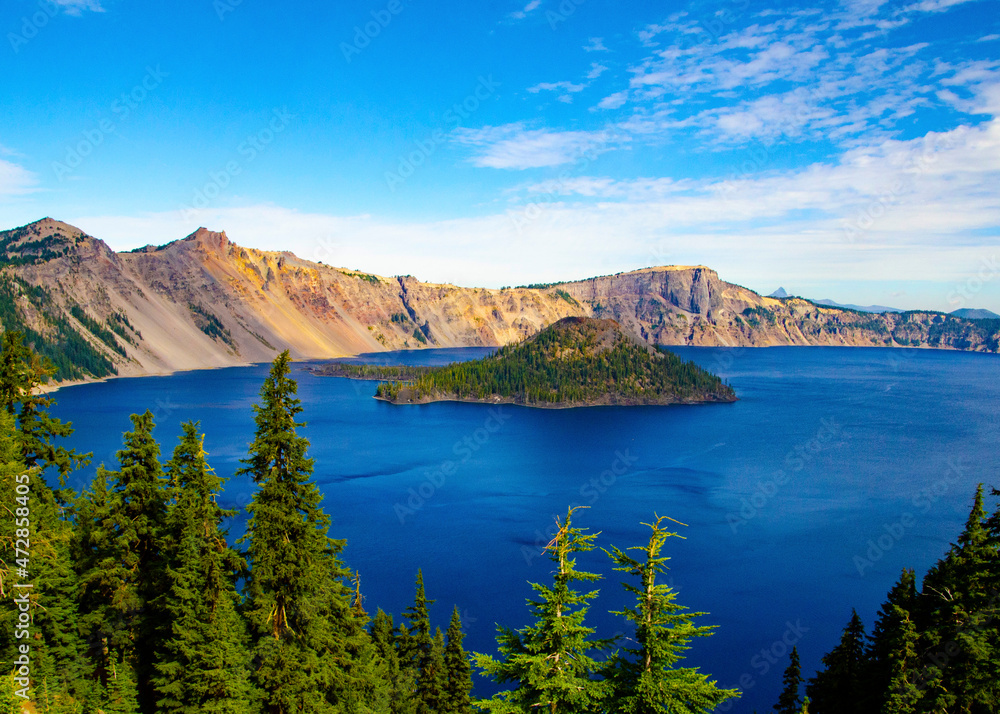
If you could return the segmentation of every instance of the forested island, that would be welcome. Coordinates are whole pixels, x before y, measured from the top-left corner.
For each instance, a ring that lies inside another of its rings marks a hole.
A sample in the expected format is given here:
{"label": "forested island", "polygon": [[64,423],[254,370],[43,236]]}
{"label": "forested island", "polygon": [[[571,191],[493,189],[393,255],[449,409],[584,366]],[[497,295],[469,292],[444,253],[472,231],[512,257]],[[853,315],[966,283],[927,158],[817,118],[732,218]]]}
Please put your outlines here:
{"label": "forested island", "polygon": [[503,347],[485,358],[414,373],[410,379],[384,382],[377,387],[376,397],[395,404],[411,404],[441,401],[461,401],[514,404],[548,408],[608,405],[651,405],[688,404],[736,401],[735,391],[718,377],[668,351],[651,347],[627,332],[615,320],[569,317],[559,321],[520,343]]}

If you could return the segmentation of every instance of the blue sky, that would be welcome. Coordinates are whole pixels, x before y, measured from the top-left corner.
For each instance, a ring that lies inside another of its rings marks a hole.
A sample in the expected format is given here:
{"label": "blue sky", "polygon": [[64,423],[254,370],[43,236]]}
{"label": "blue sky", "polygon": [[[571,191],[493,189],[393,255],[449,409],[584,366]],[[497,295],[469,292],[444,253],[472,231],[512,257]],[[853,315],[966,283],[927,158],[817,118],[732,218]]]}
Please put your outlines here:
{"label": "blue sky", "polygon": [[833,0],[812,4],[719,0],[668,5],[598,0],[489,0],[479,3],[402,1],[265,3],[259,0],[8,0],[0,10],[0,226],[11,227],[48,215],[73,223],[120,250],[175,240],[204,224],[246,246],[286,250],[334,265],[484,287],[576,278],[662,264],[705,264],[729,280],[767,293],[779,286],[809,297],[917,308],[1000,307],[1000,13],[995,0]]}

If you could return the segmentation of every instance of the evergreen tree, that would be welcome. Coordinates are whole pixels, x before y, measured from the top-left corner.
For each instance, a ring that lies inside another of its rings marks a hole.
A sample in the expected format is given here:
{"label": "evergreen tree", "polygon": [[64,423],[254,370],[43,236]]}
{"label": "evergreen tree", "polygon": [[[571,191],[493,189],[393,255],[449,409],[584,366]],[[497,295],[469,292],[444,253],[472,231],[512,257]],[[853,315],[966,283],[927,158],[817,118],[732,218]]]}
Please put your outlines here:
{"label": "evergreen tree", "polygon": [[681,537],[663,527],[664,518],[660,517],[652,524],[647,524],[652,532],[647,545],[628,548],[643,552],[643,560],[637,560],[615,546],[608,552],[617,570],[638,577],[638,584],[623,583],[623,587],[637,599],[635,607],[612,613],[625,617],[634,627],[637,646],[613,655],[608,672],[610,687],[610,711],[643,714],[667,712],[682,714],[713,711],[720,703],[738,695],[737,691],[720,689],[696,668],[678,668],[678,664],[693,638],[710,636],[714,627],[694,625],[695,618],[708,613],[687,612],[685,607],[675,603],[677,593],[666,584],[657,584],[656,577],[666,571],[669,558],[660,554],[667,537]]}
{"label": "evergreen tree", "polygon": [[351,602],[350,572],[339,558],[345,543],[328,537],[329,518],[321,509],[321,494],[312,479],[313,460],[307,457],[308,440],[298,435],[296,418],[302,411],[295,381],[289,377],[291,359],[287,350],[276,359],[261,391],[261,404],[255,405],[256,434],[239,474],[250,475],[259,486],[250,505],[246,536],[249,571],[246,584],[247,600],[245,607],[253,643],[254,679],[262,694],[265,713],[271,714],[312,713],[365,710],[385,698],[377,655]]}
{"label": "evergreen tree", "polygon": [[158,712],[182,714],[209,712],[220,714],[244,714],[254,711],[254,699],[249,680],[249,643],[245,625],[239,613],[235,579],[245,566],[242,560],[226,543],[226,531],[221,528],[223,519],[234,513],[220,509],[215,500],[224,483],[206,462],[202,436],[197,433],[197,424],[189,422],[183,425],[183,434],[166,469],[173,491],[174,501],[168,513],[164,537],[168,589],[160,605],[170,624],[170,633],[161,651],[154,682],[158,695]]}
{"label": "evergreen tree", "polygon": [[577,570],[574,555],[593,550],[595,535],[573,527],[571,520],[574,509],[569,509],[564,523],[557,520],[558,531],[547,550],[556,567],[553,587],[532,583],[531,587],[539,596],[539,600],[528,600],[529,607],[536,619],[535,623],[517,631],[500,626],[497,639],[500,659],[476,653],[475,661],[485,674],[499,684],[514,683],[514,689],[502,692],[490,699],[477,702],[477,706],[492,712],[538,712],[542,706],[551,714],[574,714],[600,711],[606,692],[606,683],[596,678],[600,667],[591,654],[608,646],[611,642],[593,638],[594,630],[584,624],[590,604],[599,591],[580,592],[577,583],[590,583],[599,579],[600,575]]}
{"label": "evergreen tree", "polygon": [[780,714],[798,714],[802,711],[803,701],[801,697],[800,690],[803,680],[801,673],[800,659],[796,647],[793,647],[790,657],[790,662],[783,675],[783,689],[774,710]]}
{"label": "evergreen tree", "polygon": [[[43,693],[52,707],[61,706],[83,692],[87,672],[82,655],[82,642],[77,629],[76,579],[70,558],[71,524],[64,518],[38,467],[26,468],[20,455],[23,444],[14,426],[14,416],[0,409],[0,500],[5,510],[0,518],[0,589],[6,594],[0,601],[0,616],[5,624],[0,629],[0,672],[12,666],[18,643],[31,645],[32,685],[37,693]],[[26,586],[21,592],[29,595],[30,640],[16,640],[13,623],[17,613],[11,589],[13,582]]]}
{"label": "evergreen tree", "polygon": [[392,617],[379,608],[370,625],[371,640],[383,664],[391,710],[392,714],[415,714],[418,705],[414,696],[415,688],[415,680],[411,672],[403,670],[397,648],[399,635],[396,630]]}
{"label": "evergreen tree", "polygon": [[86,568],[81,580],[82,598],[87,607],[83,619],[92,644],[98,651],[98,664],[107,680],[110,665],[119,660],[133,671],[141,711],[147,714],[155,709],[156,695],[152,682],[155,671],[155,656],[165,634],[165,617],[159,606],[160,598],[166,591],[164,564],[161,555],[161,540],[165,523],[168,491],[159,458],[160,448],[153,436],[153,415],[148,411],[141,415],[132,414],[133,431],[124,434],[124,448],[118,452],[119,470],[114,472],[99,467],[92,492],[102,503],[83,504],[78,507],[83,517],[103,519],[80,525],[86,541],[80,547],[94,549],[81,554],[81,562]]}
{"label": "evergreen tree", "polygon": [[960,711],[988,711],[1000,697],[1000,683],[996,675],[995,655],[997,610],[998,600],[991,587],[997,570],[997,551],[988,527],[980,483],[965,528],[946,556],[933,567],[923,580],[919,629],[921,636],[920,650],[927,653],[926,691],[924,698],[931,709],[950,710],[961,706]]}
{"label": "evergreen tree", "polygon": [[403,669],[415,681],[415,700],[417,711],[423,713],[432,712],[440,697],[439,688],[441,684],[434,673],[431,660],[434,647],[429,615],[429,608],[435,601],[426,598],[422,569],[417,571],[415,603],[405,610],[403,616],[409,624],[401,630],[399,641],[400,662]]}
{"label": "evergreen tree", "polygon": [[114,656],[109,663],[108,679],[106,687],[106,697],[99,710],[105,714],[139,714],[138,689],[135,674],[131,667],[126,663]]}
{"label": "evergreen tree", "polygon": [[882,714],[910,714],[916,712],[922,693],[917,683],[919,662],[917,651],[917,632],[908,612],[898,605],[893,605],[894,610],[891,628],[886,630],[888,650],[887,658],[889,680],[885,687],[882,708],[878,711]]}
{"label": "evergreen tree", "polygon": [[438,714],[445,711],[445,706],[448,677],[445,661],[445,647],[444,636],[438,627],[435,635],[432,639],[430,655],[422,672],[419,689],[420,703],[417,710],[431,714]]}
{"label": "evergreen tree", "polygon": [[447,643],[444,654],[444,663],[447,674],[447,682],[441,710],[443,714],[469,714],[472,710],[470,693],[472,689],[471,668],[469,660],[462,645],[464,635],[457,605],[453,611],[447,634]]}
{"label": "evergreen tree", "polygon": [[815,714],[838,714],[845,712],[854,711],[859,694],[862,690],[862,680],[867,662],[864,645],[865,639],[864,626],[856,611],[852,611],[852,616],[842,635],[840,642],[834,649],[822,658],[824,669],[808,682],[807,692],[811,701],[810,710]]}
{"label": "evergreen tree", "polygon": [[891,687],[891,681],[899,679],[901,663],[912,665],[912,660],[901,656],[900,649],[903,628],[912,628],[916,632],[914,624],[910,619],[917,606],[916,579],[913,569],[904,569],[898,581],[889,591],[886,602],[882,605],[870,636],[866,655],[868,666],[864,680],[865,686],[863,710],[869,712],[881,712]]}
{"label": "evergreen tree", "polygon": [[39,392],[38,388],[46,383],[54,373],[52,364],[35,353],[23,343],[23,335],[18,332],[5,332],[2,336],[2,347],[0,351],[0,407],[16,418],[22,460],[29,469],[37,466],[44,470],[51,466],[57,469],[61,477],[89,462],[90,454],[79,454],[75,451],[56,444],[54,440],[69,437],[73,432],[72,425],[51,416],[47,409],[54,403],[54,399]]}

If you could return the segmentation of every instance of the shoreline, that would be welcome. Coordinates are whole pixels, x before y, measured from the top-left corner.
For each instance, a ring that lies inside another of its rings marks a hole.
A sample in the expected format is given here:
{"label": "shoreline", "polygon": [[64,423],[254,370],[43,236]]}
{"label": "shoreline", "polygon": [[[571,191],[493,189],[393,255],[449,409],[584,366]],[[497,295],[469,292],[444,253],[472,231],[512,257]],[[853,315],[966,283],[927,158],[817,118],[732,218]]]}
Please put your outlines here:
{"label": "shoreline", "polygon": [[[749,346],[705,345],[688,345],[655,345],[669,350],[675,348],[742,350],[752,350],[782,348],[876,349],[937,351],[953,353],[975,354],[987,356],[1000,356],[1000,351],[996,352],[981,350],[965,350],[948,347],[894,345],[856,345],[842,344],[830,345],[808,344],[792,344]],[[238,362],[228,365],[182,368],[144,373],[125,374],[48,383],[37,388],[40,394],[50,394],[67,387],[106,382],[113,380],[149,377],[164,377],[185,372],[208,371],[238,367],[247,367],[263,364],[269,364],[269,360],[259,362]],[[471,346],[463,346],[394,350],[389,350],[323,357],[310,356],[293,359],[293,363],[353,359],[365,354],[383,354],[389,352],[417,352],[444,349],[467,349]],[[470,347],[498,348],[502,345],[478,345]],[[345,379],[361,379],[356,377],[334,377]],[[320,374],[310,371],[315,376],[333,376]],[[385,380],[361,380],[365,381],[387,381]]]}
{"label": "shoreline", "polygon": [[497,397],[490,399],[464,398],[455,396],[435,398],[426,398],[416,401],[396,401],[377,396],[372,396],[376,400],[397,406],[418,406],[444,402],[476,404],[498,406],[508,405],[529,408],[557,410],[581,408],[612,407],[656,407],[679,406],[703,406],[717,404],[735,404],[739,399],[698,400],[688,401],[679,400],[673,401],[640,401],[573,403],[522,403],[511,397]]}

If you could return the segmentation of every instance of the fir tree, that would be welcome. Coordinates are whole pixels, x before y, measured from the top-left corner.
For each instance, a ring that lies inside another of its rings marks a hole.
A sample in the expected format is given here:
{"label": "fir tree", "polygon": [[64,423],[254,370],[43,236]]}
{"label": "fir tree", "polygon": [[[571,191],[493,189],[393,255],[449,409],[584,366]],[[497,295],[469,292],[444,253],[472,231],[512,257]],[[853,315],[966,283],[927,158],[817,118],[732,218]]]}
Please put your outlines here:
{"label": "fir tree", "polygon": [[421,678],[418,690],[421,704],[417,710],[431,714],[437,714],[445,712],[445,706],[448,677],[445,661],[445,647],[444,636],[438,627],[431,643],[431,650],[424,669],[421,673]]}
{"label": "fir tree", "polygon": [[215,500],[224,483],[206,462],[202,436],[197,433],[197,423],[184,423],[182,438],[166,468],[175,499],[168,513],[164,539],[168,589],[160,605],[172,628],[160,654],[154,683],[159,697],[158,712],[188,714],[211,712],[219,714],[243,714],[254,711],[254,699],[249,680],[249,643],[245,625],[239,613],[235,579],[244,566],[241,557],[226,544],[222,521],[234,512],[221,510]]}
{"label": "fir tree", "polygon": [[995,655],[997,607],[998,601],[990,586],[997,569],[997,553],[988,530],[981,483],[977,489],[965,528],[946,556],[927,573],[922,586],[919,629],[921,636],[920,648],[929,662],[926,668],[924,700],[931,709],[950,710],[957,707],[962,711],[988,711],[1000,697],[1000,683],[996,675]]}
{"label": "fir tree", "polygon": [[110,660],[106,692],[106,696],[99,710],[106,714],[139,714],[138,691],[135,674],[128,664],[120,660],[115,656]]}
{"label": "fir tree", "polygon": [[887,659],[889,679],[885,687],[882,707],[878,711],[882,714],[911,714],[918,711],[917,707],[922,695],[921,688],[917,685],[919,661],[917,651],[917,631],[909,613],[898,605],[893,605],[892,625],[886,631],[888,650]]}
{"label": "fir tree", "polygon": [[472,689],[471,668],[469,660],[462,645],[464,635],[457,605],[453,611],[447,634],[447,643],[444,654],[444,663],[447,674],[447,681],[441,710],[443,714],[469,714],[472,710],[470,693]]}
{"label": "fir tree", "polygon": [[869,665],[864,679],[865,687],[863,706],[865,712],[881,712],[892,681],[900,676],[898,669],[902,663],[914,664],[908,658],[900,657],[901,631],[904,627],[914,627],[910,619],[917,606],[916,579],[913,569],[904,569],[898,581],[889,591],[886,602],[882,605],[870,636],[866,655]]}
{"label": "fir tree", "polygon": [[0,407],[16,417],[22,460],[29,469],[37,466],[44,470],[51,466],[57,469],[61,478],[89,462],[90,454],[80,454],[57,444],[54,440],[69,437],[73,432],[72,425],[51,416],[47,409],[54,403],[54,399],[39,392],[38,388],[46,383],[54,373],[53,365],[24,345],[22,333],[17,332],[5,332],[2,337],[2,348],[0,352]]}
{"label": "fir tree", "polygon": [[405,610],[403,616],[409,624],[402,629],[399,641],[400,662],[403,669],[415,681],[415,696],[417,711],[422,713],[433,712],[440,698],[440,683],[434,674],[431,661],[434,647],[429,615],[429,608],[435,601],[426,598],[425,589],[422,571],[418,570],[416,581],[416,591],[414,604]]}
{"label": "fir tree", "polygon": [[396,630],[392,617],[379,608],[370,625],[371,640],[383,664],[391,710],[392,714],[415,714],[418,704],[414,697],[415,687],[415,680],[412,672],[403,670],[397,648],[399,635]]}
{"label": "fir tree", "polygon": [[124,434],[124,448],[118,452],[119,470],[114,472],[99,467],[93,490],[102,502],[78,507],[84,517],[103,519],[80,525],[90,550],[81,554],[81,563],[87,568],[82,575],[82,600],[88,605],[83,619],[92,644],[99,653],[98,663],[107,679],[109,664],[119,659],[133,670],[141,711],[147,713],[154,711],[156,695],[152,685],[156,654],[165,633],[165,618],[159,607],[160,598],[166,591],[164,564],[161,555],[161,540],[166,517],[167,485],[159,460],[160,448],[153,436],[153,415],[148,411],[141,415],[132,414],[133,431]]}
{"label": "fir tree", "polygon": [[642,551],[644,558],[640,562],[615,546],[608,553],[616,565],[614,569],[638,577],[638,584],[623,583],[623,587],[637,599],[635,607],[612,613],[625,617],[634,627],[637,646],[613,655],[608,671],[610,687],[610,711],[649,714],[667,712],[682,714],[712,711],[721,703],[739,694],[734,690],[723,690],[694,668],[678,668],[678,664],[693,638],[710,636],[714,627],[694,625],[695,618],[708,613],[690,612],[675,602],[677,593],[666,584],[656,584],[657,577],[666,571],[668,557],[660,555],[667,537],[681,537],[665,529],[662,516],[649,526],[652,531],[648,544],[627,549]]}
{"label": "fir tree", "polygon": [[590,583],[599,579],[600,575],[577,570],[574,555],[592,550],[596,534],[585,534],[584,530],[572,526],[573,509],[569,509],[564,523],[557,520],[558,532],[546,548],[556,567],[553,587],[532,583],[531,587],[539,596],[539,600],[528,600],[529,607],[536,619],[535,623],[517,631],[500,626],[497,639],[500,659],[476,653],[475,661],[485,674],[499,684],[514,684],[514,689],[502,692],[490,699],[477,702],[477,706],[492,712],[537,712],[543,708],[551,714],[578,714],[600,711],[606,692],[606,684],[596,677],[600,667],[592,655],[611,643],[593,638],[594,630],[584,624],[590,604],[599,591],[582,592],[575,587],[580,583]]}
{"label": "fir tree", "polygon": [[810,710],[816,714],[839,714],[843,712],[854,711],[859,693],[862,691],[862,679],[866,663],[864,643],[865,639],[864,626],[856,611],[852,611],[852,616],[842,635],[840,642],[834,649],[822,658],[824,669],[808,682],[807,692],[811,701]]}
{"label": "fir tree", "polygon": [[351,600],[350,572],[339,558],[345,543],[328,537],[329,518],[321,509],[321,494],[312,479],[313,460],[307,457],[308,440],[298,435],[296,417],[302,412],[295,381],[289,377],[290,357],[287,350],[276,359],[261,391],[261,404],[254,406],[256,434],[239,474],[250,475],[259,486],[250,505],[246,536],[249,567],[245,610],[251,631],[255,682],[261,691],[265,713],[276,714],[361,711],[386,697],[378,672],[379,661],[364,628],[366,622],[357,616]]}
{"label": "fir tree", "polygon": [[783,675],[783,689],[774,710],[780,714],[798,714],[802,711],[803,703],[800,691],[803,680],[801,673],[800,659],[796,647],[793,647],[790,656],[790,662]]}

